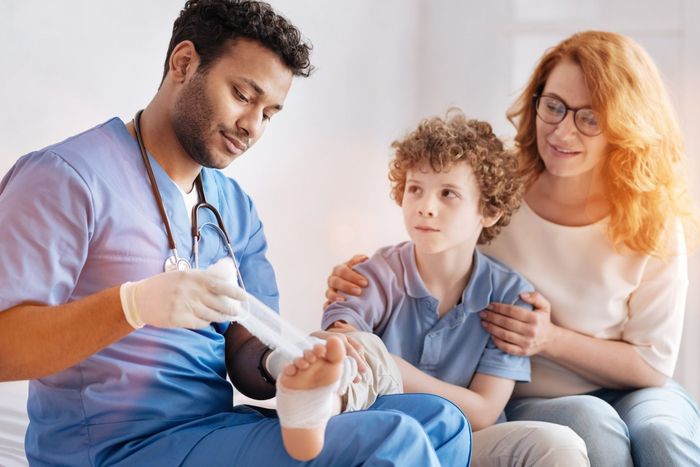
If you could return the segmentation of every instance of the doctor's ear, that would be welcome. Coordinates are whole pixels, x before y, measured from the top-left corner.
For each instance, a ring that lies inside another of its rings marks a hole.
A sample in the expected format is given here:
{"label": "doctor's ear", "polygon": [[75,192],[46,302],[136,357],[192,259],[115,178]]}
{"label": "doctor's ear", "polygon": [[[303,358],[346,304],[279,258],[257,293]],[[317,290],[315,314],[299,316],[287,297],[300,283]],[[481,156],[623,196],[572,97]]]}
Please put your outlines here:
{"label": "doctor's ear", "polygon": [[496,224],[503,214],[501,211],[492,206],[487,204],[484,207],[482,211],[481,222],[484,228],[490,227]]}
{"label": "doctor's ear", "polygon": [[185,83],[187,76],[195,72],[199,63],[199,56],[192,41],[186,40],[177,44],[173,50],[169,58],[169,68],[168,73],[175,82],[180,83]]}

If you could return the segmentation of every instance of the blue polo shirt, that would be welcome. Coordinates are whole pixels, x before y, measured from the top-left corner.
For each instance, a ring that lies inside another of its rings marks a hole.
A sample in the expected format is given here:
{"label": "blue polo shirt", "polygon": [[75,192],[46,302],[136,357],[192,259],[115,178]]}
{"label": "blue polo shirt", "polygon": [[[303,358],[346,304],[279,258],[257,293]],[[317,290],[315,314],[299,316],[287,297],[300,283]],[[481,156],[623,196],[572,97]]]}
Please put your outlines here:
{"label": "blue polo shirt", "polygon": [[[131,137],[122,121],[116,118],[67,140],[20,158],[0,183],[0,311],[25,302],[58,305],[77,300],[121,283],[143,279],[162,272],[165,259],[170,255],[166,233],[136,141]],[[232,410],[232,388],[226,377],[224,332],[228,325],[215,324],[200,330],[143,327],[66,370],[30,382],[28,408],[30,422],[26,437],[26,453],[32,465],[102,465],[147,449],[151,442],[168,435],[171,444],[167,452],[160,452],[157,459],[161,464],[179,465],[199,438],[180,438],[175,428]],[[273,270],[265,255],[267,246],[262,224],[250,199],[237,183],[216,170],[202,169],[203,185],[207,201],[220,211],[248,291],[272,308],[278,307],[278,293]],[[192,259],[192,240],[190,220],[180,191],[152,156],[151,162],[180,255]],[[201,269],[227,255],[224,245],[213,229],[203,229],[199,252]],[[218,429],[220,425],[202,424],[200,438]],[[216,222],[212,213],[203,209],[199,223]]]}
{"label": "blue polo shirt", "polygon": [[437,315],[439,303],[428,291],[417,270],[413,242],[407,242],[378,250],[369,260],[355,267],[356,271],[367,277],[369,284],[360,297],[347,296],[346,301],[332,303],[324,313],[322,321],[324,329],[340,319],[363,331],[372,332],[380,336],[389,351],[401,357],[431,376],[452,384],[468,387],[475,372],[522,382],[530,382],[530,358],[507,354],[496,347],[490,336],[480,324],[479,312],[492,302],[513,304],[532,309],[518,298],[520,293],[534,290],[533,286],[510,268],[478,251],[474,252],[472,274],[459,303],[441,318]]}

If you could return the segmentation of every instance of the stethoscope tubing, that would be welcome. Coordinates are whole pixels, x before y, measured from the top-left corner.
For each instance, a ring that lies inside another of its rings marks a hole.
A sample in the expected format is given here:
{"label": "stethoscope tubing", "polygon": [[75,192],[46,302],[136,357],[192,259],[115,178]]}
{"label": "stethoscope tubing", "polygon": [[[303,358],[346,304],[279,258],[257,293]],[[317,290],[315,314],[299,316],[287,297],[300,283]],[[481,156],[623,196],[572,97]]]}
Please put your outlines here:
{"label": "stethoscope tubing", "polygon": [[[164,266],[165,271],[176,270],[186,270],[191,268],[189,261],[178,256],[176,243],[164,205],[143,140],[140,124],[140,118],[143,110],[139,110],[133,120],[136,137],[140,151],[150,183],[153,195],[159,210],[168,240],[169,248],[172,255],[166,259]],[[198,246],[202,231],[198,227],[198,212],[200,208],[208,209],[214,216],[216,220],[218,233],[223,236],[228,254],[233,260],[241,287],[245,289],[229,237],[220,214],[217,209],[206,201],[201,173],[196,176],[195,183],[200,201],[193,207],[191,228],[193,243],[194,269],[198,268]]]}

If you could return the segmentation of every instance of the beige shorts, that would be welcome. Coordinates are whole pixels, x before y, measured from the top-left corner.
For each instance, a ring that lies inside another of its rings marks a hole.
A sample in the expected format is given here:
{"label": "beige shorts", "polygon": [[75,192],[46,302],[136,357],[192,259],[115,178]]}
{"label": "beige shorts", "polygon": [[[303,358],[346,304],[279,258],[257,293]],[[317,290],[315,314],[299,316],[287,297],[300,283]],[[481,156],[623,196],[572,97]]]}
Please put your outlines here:
{"label": "beige shorts", "polygon": [[376,400],[379,395],[395,394],[403,392],[402,378],[397,365],[380,338],[372,333],[353,331],[345,334],[357,340],[364,347],[366,360],[369,368],[364,374],[360,382],[351,384],[346,393],[341,395],[343,408],[343,412],[357,411],[369,408]]}

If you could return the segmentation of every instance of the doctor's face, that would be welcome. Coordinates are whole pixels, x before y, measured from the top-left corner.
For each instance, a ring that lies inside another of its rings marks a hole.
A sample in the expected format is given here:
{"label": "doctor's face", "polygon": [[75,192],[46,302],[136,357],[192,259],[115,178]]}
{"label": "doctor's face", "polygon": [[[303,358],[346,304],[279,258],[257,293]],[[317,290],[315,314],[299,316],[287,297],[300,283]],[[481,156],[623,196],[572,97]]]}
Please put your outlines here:
{"label": "doctor's face", "polygon": [[254,41],[240,38],[203,72],[198,70],[188,78],[174,106],[172,121],[174,132],[179,142],[194,161],[203,166],[213,168],[225,168],[260,138],[272,116],[281,110],[293,78],[292,73],[275,53]]}

